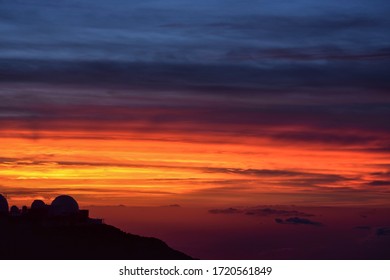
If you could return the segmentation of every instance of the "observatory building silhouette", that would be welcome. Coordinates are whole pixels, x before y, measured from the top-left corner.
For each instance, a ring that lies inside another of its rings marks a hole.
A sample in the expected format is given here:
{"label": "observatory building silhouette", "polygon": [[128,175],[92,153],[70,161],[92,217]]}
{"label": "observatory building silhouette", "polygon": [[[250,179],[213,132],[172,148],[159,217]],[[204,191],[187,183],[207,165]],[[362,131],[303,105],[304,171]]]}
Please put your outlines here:
{"label": "observatory building silhouette", "polygon": [[89,210],[80,210],[78,203],[74,198],[68,195],[60,195],[55,198],[50,205],[45,204],[45,202],[41,200],[34,200],[32,203],[30,208],[23,206],[21,210],[16,206],[9,207],[6,197],[0,194],[0,218],[7,218],[27,222],[31,221],[34,222],[40,222],[47,225],[89,224],[101,224],[103,219],[93,219],[89,217]]}
{"label": "observatory building silhouette", "polygon": [[4,196],[0,194],[0,215],[4,215],[8,214],[9,208],[9,206],[7,200]]}

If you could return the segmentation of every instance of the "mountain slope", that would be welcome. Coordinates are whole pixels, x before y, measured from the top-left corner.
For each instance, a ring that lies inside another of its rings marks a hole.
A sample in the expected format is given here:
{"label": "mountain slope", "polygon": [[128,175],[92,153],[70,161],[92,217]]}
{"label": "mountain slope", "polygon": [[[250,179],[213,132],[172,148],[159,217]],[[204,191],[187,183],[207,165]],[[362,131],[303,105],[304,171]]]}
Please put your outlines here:
{"label": "mountain slope", "polygon": [[161,240],[154,238],[143,237],[123,232],[115,227],[103,224],[97,225],[46,226],[38,224],[31,224],[7,222],[0,222],[0,259],[55,259],[62,260],[105,259],[109,260],[122,259],[138,259],[142,260],[153,259],[192,259],[190,257],[169,247]]}

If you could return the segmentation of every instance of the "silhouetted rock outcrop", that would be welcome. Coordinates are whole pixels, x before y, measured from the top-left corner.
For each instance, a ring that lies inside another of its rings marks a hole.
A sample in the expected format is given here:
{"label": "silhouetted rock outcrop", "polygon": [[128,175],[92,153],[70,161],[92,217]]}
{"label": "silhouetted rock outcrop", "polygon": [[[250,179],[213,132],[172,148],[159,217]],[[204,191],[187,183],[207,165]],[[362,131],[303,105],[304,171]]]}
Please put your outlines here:
{"label": "silhouetted rock outcrop", "polygon": [[90,219],[88,210],[80,210],[77,202],[73,197],[66,195],[57,196],[50,205],[46,205],[42,200],[34,200],[29,210],[25,205],[21,210],[16,206],[12,206],[10,210],[6,197],[0,194],[0,259],[50,259],[67,260],[90,259],[114,260],[119,259],[192,259],[190,257],[169,247],[160,239],[143,237],[126,233],[112,226],[103,224],[102,219]]}
{"label": "silhouetted rock outcrop", "polygon": [[160,239],[143,237],[126,233],[112,226],[101,224],[54,226],[47,226],[40,224],[25,223],[9,219],[2,219],[0,222],[0,259],[39,259],[37,260],[48,259],[66,260],[101,259],[113,260],[120,259],[138,259],[142,260],[153,259],[192,259],[190,257],[169,247]]}

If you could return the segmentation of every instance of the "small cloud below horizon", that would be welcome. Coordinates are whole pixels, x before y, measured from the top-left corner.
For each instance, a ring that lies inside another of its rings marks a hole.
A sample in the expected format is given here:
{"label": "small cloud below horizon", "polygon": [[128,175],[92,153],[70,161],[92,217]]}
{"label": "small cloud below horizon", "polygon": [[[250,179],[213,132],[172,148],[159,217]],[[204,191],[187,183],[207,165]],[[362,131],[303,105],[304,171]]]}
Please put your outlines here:
{"label": "small cloud below horizon", "polygon": [[209,210],[208,212],[212,214],[242,214],[250,216],[289,216],[310,217],[315,216],[315,215],[295,210],[278,209],[274,208],[264,207],[252,207],[242,208],[244,209],[230,207],[229,208],[213,209]]}
{"label": "small cloud below horizon", "polygon": [[295,210],[285,210],[281,209],[265,208],[254,208],[245,212],[246,215],[265,216],[277,215],[278,216],[295,216],[308,217],[315,216],[315,215],[302,212]]}
{"label": "small cloud below horizon", "polygon": [[292,217],[290,218],[284,219],[276,218],[275,221],[276,223],[281,224],[286,224],[299,225],[303,225],[320,226],[324,226],[322,223],[318,222],[303,218],[296,217]]}
{"label": "small cloud below horizon", "polygon": [[221,209],[212,209],[208,211],[209,213],[214,214],[232,214],[243,213],[243,211],[236,208],[233,208],[229,207],[231,208]]}
{"label": "small cloud below horizon", "polygon": [[390,227],[380,227],[382,228],[378,228],[376,231],[376,235],[379,236],[390,236]]}
{"label": "small cloud below horizon", "polygon": [[181,208],[182,206],[178,204],[171,204],[169,205],[163,205],[160,207],[174,208]]}
{"label": "small cloud below horizon", "polygon": [[358,226],[354,227],[354,229],[363,230],[371,230],[371,226]]}

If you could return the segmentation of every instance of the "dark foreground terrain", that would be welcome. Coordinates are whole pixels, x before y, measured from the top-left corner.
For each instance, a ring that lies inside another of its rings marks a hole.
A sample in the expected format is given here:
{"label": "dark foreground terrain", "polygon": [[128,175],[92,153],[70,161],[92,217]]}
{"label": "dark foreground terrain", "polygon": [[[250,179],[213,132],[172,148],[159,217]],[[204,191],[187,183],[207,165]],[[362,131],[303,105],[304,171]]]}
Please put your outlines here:
{"label": "dark foreground terrain", "polygon": [[126,233],[112,226],[101,224],[54,226],[49,226],[40,224],[22,223],[8,220],[0,222],[0,259],[16,260],[23,259],[34,260],[51,259],[62,260],[105,259],[109,260],[124,259],[137,259],[141,260],[154,259],[192,259],[183,253],[172,249],[159,239],[143,237]]}

